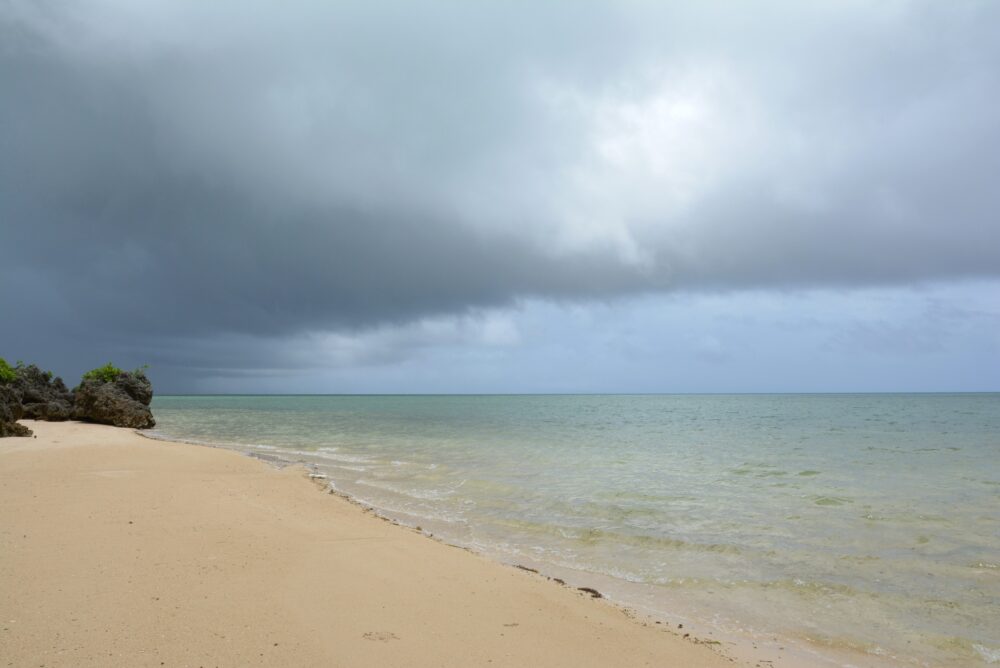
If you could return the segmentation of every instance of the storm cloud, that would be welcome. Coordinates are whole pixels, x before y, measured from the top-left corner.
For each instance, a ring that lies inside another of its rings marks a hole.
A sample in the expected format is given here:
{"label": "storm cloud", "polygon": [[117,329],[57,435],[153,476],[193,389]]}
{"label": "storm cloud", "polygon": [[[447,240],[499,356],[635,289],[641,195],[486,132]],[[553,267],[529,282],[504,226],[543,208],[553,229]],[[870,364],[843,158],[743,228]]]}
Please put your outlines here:
{"label": "storm cloud", "polygon": [[209,356],[237,355],[224,365],[238,370],[302,337],[370,331],[474,314],[531,300],[604,301],[650,293],[857,288],[995,278],[1000,274],[1000,126],[999,7],[995,2],[779,3],[530,3],[104,2],[5,2],[0,8],[0,311],[20,314],[32,327],[4,327],[0,343],[31,355],[42,346],[139,346],[136,356],[201,367]]}

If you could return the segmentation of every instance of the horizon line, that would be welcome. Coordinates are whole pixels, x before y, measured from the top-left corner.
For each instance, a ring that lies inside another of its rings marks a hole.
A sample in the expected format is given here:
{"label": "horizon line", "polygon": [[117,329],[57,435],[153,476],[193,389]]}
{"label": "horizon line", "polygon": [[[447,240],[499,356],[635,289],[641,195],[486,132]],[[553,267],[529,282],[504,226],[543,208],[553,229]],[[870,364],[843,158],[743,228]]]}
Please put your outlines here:
{"label": "horizon line", "polygon": [[319,392],[315,393],[279,392],[257,392],[245,393],[215,392],[211,393],[199,392],[172,392],[158,393],[153,396],[173,397],[194,396],[202,397],[223,396],[240,396],[244,397],[267,396],[310,397],[327,396],[331,397],[402,396],[424,397],[441,396],[625,396],[776,396],[817,395],[880,395],[903,394],[923,395],[946,394],[1000,394],[1000,389],[995,390],[939,390],[817,391],[767,391],[727,392],[354,392]]}

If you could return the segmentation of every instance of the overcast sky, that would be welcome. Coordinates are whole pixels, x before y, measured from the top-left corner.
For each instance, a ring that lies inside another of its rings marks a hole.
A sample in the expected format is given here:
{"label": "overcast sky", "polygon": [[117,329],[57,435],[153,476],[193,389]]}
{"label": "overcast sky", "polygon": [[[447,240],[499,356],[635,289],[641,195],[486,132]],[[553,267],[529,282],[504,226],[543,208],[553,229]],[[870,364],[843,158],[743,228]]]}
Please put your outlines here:
{"label": "overcast sky", "polygon": [[271,2],[0,0],[0,356],[37,362],[74,382],[82,371],[111,359],[124,367],[147,363],[158,392],[644,392],[1000,390],[1000,3],[992,1],[584,2]]}

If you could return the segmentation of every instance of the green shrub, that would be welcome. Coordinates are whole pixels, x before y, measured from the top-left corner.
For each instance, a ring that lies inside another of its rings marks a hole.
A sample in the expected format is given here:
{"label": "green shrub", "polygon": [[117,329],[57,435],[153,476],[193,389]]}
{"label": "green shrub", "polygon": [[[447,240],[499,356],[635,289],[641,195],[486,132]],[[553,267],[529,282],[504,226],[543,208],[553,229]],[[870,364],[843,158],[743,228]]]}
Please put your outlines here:
{"label": "green shrub", "polygon": [[83,374],[83,380],[93,380],[103,382],[114,382],[124,372],[119,368],[116,367],[110,362],[105,365],[91,370]]}
{"label": "green shrub", "polygon": [[0,383],[8,383],[14,381],[16,377],[16,375],[12,367],[7,363],[5,359],[0,358]]}

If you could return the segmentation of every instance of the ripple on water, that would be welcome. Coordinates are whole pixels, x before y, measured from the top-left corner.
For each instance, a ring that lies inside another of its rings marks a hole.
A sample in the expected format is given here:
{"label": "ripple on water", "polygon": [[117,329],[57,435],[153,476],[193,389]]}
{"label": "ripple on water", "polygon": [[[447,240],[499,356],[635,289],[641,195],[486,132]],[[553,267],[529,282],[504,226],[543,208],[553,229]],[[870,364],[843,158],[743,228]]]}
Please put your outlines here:
{"label": "ripple on water", "polygon": [[853,500],[845,497],[831,496],[817,496],[812,498],[815,505],[826,506],[841,506],[845,504],[853,503]]}
{"label": "ripple on water", "polygon": [[361,478],[354,481],[355,484],[361,485],[389,492],[398,495],[415,499],[428,500],[440,500],[450,497],[455,493],[455,489],[451,488],[447,489],[423,488],[410,488],[379,481]]}
{"label": "ripple on water", "polygon": [[1000,564],[989,562],[976,562],[969,565],[970,568],[979,569],[989,570],[1000,571]]}

